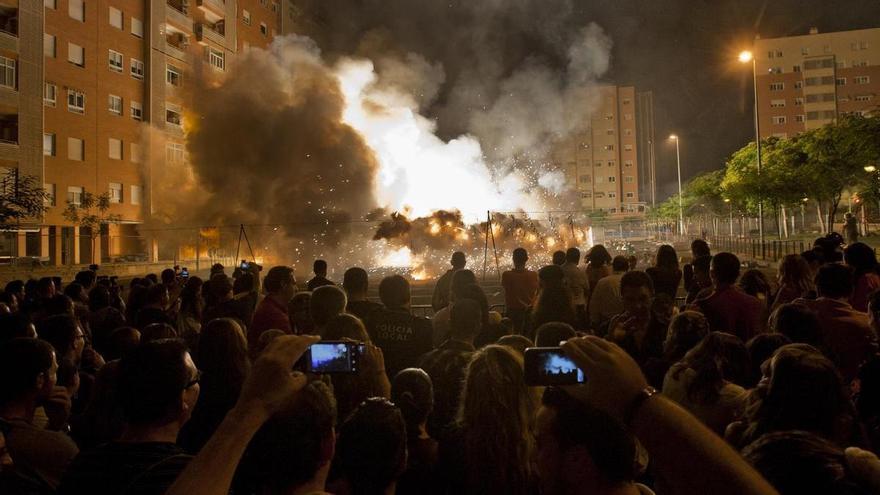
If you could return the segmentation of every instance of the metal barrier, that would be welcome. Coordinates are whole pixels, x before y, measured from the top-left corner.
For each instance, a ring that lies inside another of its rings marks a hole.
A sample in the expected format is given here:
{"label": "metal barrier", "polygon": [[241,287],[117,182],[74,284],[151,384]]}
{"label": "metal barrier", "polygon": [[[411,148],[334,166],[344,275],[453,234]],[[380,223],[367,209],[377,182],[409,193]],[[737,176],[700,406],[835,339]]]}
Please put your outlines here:
{"label": "metal barrier", "polygon": [[799,254],[806,250],[806,244],[804,240],[765,240],[762,244],[758,239],[741,237],[709,236],[707,239],[715,252],[724,251],[746,256],[756,260],[778,261],[788,254]]}

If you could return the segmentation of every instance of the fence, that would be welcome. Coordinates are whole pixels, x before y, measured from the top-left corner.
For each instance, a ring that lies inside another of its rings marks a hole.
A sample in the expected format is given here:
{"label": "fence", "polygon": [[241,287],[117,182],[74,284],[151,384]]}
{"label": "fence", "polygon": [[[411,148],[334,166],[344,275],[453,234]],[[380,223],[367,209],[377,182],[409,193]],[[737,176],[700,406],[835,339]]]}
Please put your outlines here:
{"label": "fence", "polygon": [[725,251],[746,256],[756,260],[778,261],[788,254],[800,254],[808,248],[804,240],[766,240],[762,243],[759,239],[745,237],[713,236],[708,236],[706,240],[710,243],[714,252]]}

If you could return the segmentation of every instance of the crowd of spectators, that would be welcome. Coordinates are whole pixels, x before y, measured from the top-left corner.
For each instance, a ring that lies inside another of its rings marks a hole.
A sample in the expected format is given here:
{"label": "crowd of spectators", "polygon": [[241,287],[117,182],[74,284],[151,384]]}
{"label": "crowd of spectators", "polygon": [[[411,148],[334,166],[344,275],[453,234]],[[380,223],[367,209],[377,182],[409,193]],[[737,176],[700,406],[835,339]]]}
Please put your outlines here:
{"label": "crowd of spectators", "polygon": [[[54,278],[8,282],[0,298],[0,493],[45,494],[530,494],[775,493],[880,494],[880,359],[876,341],[880,322],[880,275],[874,250],[860,242],[846,246],[827,236],[806,253],[783,258],[775,282],[757,269],[745,270],[732,252],[712,254],[709,244],[697,239],[684,266],[672,245],[659,246],[653,265],[639,271],[633,261],[596,244],[584,255],[576,246],[553,254],[554,264],[532,270],[525,248],[512,251],[513,268],[501,275],[505,308],[495,312],[462,252],[452,254],[451,267],[435,284],[432,319],[413,314],[410,281],[401,275],[384,276],[378,284],[378,301],[371,300],[367,270],[348,267],[339,286],[329,279],[327,262],[315,260],[313,278],[301,289],[290,266],[241,266],[230,277],[216,264],[206,280],[171,269],[124,284],[87,269],[65,284]],[[523,354],[528,347],[557,347],[588,376],[585,385],[534,387],[526,385]],[[356,373],[312,375],[296,364],[312,344],[322,340],[363,344]]]}

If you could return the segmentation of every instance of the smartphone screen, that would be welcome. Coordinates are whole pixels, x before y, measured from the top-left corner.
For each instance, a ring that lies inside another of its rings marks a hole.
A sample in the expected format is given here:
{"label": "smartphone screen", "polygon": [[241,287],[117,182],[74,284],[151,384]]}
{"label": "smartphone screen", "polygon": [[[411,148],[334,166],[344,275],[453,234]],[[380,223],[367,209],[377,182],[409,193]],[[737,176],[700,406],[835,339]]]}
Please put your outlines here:
{"label": "smartphone screen", "polygon": [[559,347],[542,347],[538,348],[527,348],[525,352],[524,369],[526,384],[534,386],[567,385],[584,383],[586,379],[583,370],[579,369],[571,359],[567,357]]}
{"label": "smartphone screen", "polygon": [[312,373],[321,374],[350,374],[358,372],[358,364],[360,355],[364,352],[364,344],[355,342],[319,342],[310,346],[308,358],[308,371]]}

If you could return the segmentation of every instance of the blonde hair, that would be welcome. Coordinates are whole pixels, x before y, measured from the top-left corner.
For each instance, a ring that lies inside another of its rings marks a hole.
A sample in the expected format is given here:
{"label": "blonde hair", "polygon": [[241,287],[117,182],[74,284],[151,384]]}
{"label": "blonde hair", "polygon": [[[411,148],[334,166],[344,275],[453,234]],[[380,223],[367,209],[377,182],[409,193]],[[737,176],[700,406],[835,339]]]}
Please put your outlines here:
{"label": "blonde hair", "polygon": [[534,448],[533,424],[536,406],[535,399],[524,382],[522,357],[506,346],[490,345],[476,352],[467,366],[457,422],[463,433],[464,458],[467,468],[466,482],[470,493],[499,493],[516,494],[528,492],[533,476],[531,461]]}

